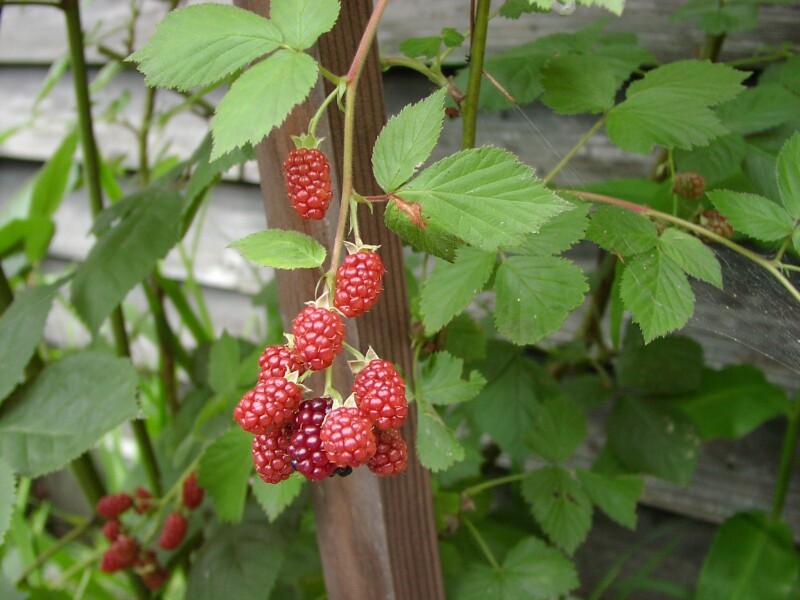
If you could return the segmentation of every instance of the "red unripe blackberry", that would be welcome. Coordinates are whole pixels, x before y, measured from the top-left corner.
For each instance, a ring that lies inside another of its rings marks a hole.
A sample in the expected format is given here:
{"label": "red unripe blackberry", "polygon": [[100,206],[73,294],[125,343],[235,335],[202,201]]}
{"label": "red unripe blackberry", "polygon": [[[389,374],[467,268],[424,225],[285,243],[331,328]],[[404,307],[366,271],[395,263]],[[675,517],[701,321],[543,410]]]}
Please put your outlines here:
{"label": "red unripe blackberry", "polygon": [[689,199],[697,199],[702,197],[705,192],[705,180],[701,174],[694,172],[683,172],[675,175],[673,182],[673,192],[682,197]]}
{"label": "red unripe blackberry", "polygon": [[165,584],[168,579],[169,575],[167,571],[159,566],[150,571],[142,574],[141,577],[145,585],[149,590],[154,591],[160,589]]}
{"label": "red unripe blackberry", "polygon": [[376,252],[360,251],[347,256],[337,270],[334,303],[336,308],[340,310],[345,316],[352,318],[363,314],[371,309],[376,303],[382,290],[382,279],[385,269],[381,258]]}
{"label": "red unripe blackberry", "polygon": [[376,433],[376,453],[368,463],[369,470],[380,476],[387,476],[400,474],[406,469],[408,457],[408,453],[407,446],[399,430],[391,429],[390,430],[380,431]]}
{"label": "red unripe blackberry", "polygon": [[114,520],[110,520],[105,523],[102,528],[102,532],[103,534],[109,542],[113,542],[120,536],[122,529],[120,522],[115,519]]}
{"label": "red unripe blackberry", "polygon": [[127,493],[120,493],[118,494],[112,494],[101,497],[96,506],[96,511],[98,515],[108,520],[115,519],[128,510],[132,506],[133,502],[132,498]]}
{"label": "red unripe blackberry", "polygon": [[370,419],[378,429],[395,429],[401,427],[408,413],[408,406],[405,394],[405,382],[389,360],[373,359],[354,377],[353,392],[358,406],[364,415]]}
{"label": "red unripe blackberry", "polygon": [[182,502],[185,507],[191,510],[195,509],[202,503],[204,496],[204,490],[198,483],[196,472],[192,472],[183,482],[182,491]]}
{"label": "red unripe blackberry", "polygon": [[185,517],[181,514],[177,512],[172,512],[167,517],[164,522],[159,541],[159,545],[166,550],[172,550],[180,546],[186,534],[188,527],[188,523]]}
{"label": "red unripe blackberry", "polygon": [[266,347],[258,360],[261,371],[258,379],[263,379],[269,377],[282,377],[286,375],[287,371],[296,372],[301,375],[305,372],[305,368],[301,361],[296,357],[286,345],[272,345]]}
{"label": "red unripe blackberry", "polygon": [[151,590],[159,589],[167,580],[169,576],[168,572],[159,565],[156,555],[151,549],[140,554],[135,563],[135,571],[142,579],[146,587]]}
{"label": "red unripe blackberry", "polygon": [[294,425],[289,448],[289,452],[294,469],[310,480],[320,480],[329,477],[336,467],[329,459],[322,447],[322,442],[320,434],[322,425],[331,406],[331,398],[315,398],[302,403],[294,421]]}
{"label": "red unripe blackberry", "polygon": [[293,321],[294,353],[312,371],[324,370],[331,365],[336,355],[341,351],[345,333],[344,323],[339,314],[329,309],[312,306],[308,306],[297,315]]}
{"label": "red unripe blackberry", "polygon": [[329,161],[323,152],[315,148],[298,148],[290,152],[283,165],[287,192],[292,205],[301,218],[311,220],[318,220],[324,217],[332,197],[332,193]]}
{"label": "red unripe blackberry", "polygon": [[291,422],[302,400],[302,392],[299,386],[283,377],[270,377],[259,381],[253,389],[245,393],[235,408],[233,414],[235,419],[245,431],[258,435],[263,433],[270,429],[279,428]]}
{"label": "red unripe blackberry", "polygon": [[282,430],[274,430],[255,437],[252,443],[252,454],[255,468],[261,479],[267,483],[278,483],[288,478],[293,471],[292,462],[289,452],[291,430],[286,428]]}
{"label": "red unripe blackberry", "polygon": [[375,437],[370,421],[362,415],[360,409],[353,407],[341,407],[329,412],[321,431],[323,447],[328,456],[329,460],[339,466],[346,466],[357,467],[366,463],[374,456],[376,449]]}
{"label": "red unripe blackberry", "polygon": [[733,237],[734,233],[734,228],[722,214],[715,210],[705,210],[700,216],[700,224],[707,229],[721,236],[729,239]]}
{"label": "red unripe blackberry", "polygon": [[103,555],[101,565],[102,572],[110,573],[131,567],[134,563],[138,554],[139,548],[136,540],[125,535],[121,535],[113,542]]}
{"label": "red unripe blackberry", "polygon": [[153,508],[152,495],[145,487],[138,486],[134,494],[134,509],[137,514],[142,514],[148,512]]}

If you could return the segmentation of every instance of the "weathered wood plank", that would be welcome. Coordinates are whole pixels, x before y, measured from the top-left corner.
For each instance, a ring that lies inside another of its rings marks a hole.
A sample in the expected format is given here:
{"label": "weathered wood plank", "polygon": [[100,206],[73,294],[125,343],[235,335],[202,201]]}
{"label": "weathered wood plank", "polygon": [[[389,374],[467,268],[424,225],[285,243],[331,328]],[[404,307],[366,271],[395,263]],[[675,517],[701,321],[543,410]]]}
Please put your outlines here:
{"label": "weathered wood plank", "polygon": [[[489,35],[489,51],[493,52],[527,42],[536,37],[559,31],[574,31],[601,17],[607,17],[611,31],[637,31],[643,44],[664,60],[690,56],[702,41],[702,33],[684,23],[674,23],[669,20],[670,14],[682,4],[682,0],[630,0],[621,19],[599,9],[579,8],[572,16],[544,15],[529,15],[517,21],[499,18],[492,22]],[[60,12],[46,7],[9,7],[3,17],[0,39],[0,62],[29,63],[47,63],[64,54],[67,47]],[[391,3],[381,26],[380,36],[382,52],[397,53],[400,42],[412,36],[437,35],[445,25],[462,29],[468,28],[468,5],[462,0],[404,0]],[[760,25],[755,31],[732,35],[725,45],[725,57],[739,57],[750,54],[763,45],[800,40],[800,13],[797,6],[763,6],[761,10]],[[127,22],[128,4],[117,0],[94,0],[83,16],[86,30],[115,31],[109,36],[108,43],[121,46],[125,34],[122,26]],[[156,0],[143,0],[141,20],[137,32],[137,40],[146,40],[164,13],[164,3]],[[89,48],[88,60],[103,62],[102,57]],[[231,0],[211,0],[229,5]]]}

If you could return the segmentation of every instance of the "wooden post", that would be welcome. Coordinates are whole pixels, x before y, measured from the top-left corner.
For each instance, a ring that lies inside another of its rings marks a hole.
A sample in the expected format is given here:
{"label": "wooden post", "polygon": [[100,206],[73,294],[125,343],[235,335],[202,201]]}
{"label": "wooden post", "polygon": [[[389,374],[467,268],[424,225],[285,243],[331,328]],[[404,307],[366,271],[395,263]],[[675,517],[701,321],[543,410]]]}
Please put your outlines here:
{"label": "wooden post", "polygon": [[[445,600],[428,472],[417,462],[415,448],[416,414],[413,406],[403,432],[410,449],[409,468],[403,476],[380,480],[362,467],[349,476],[312,484],[318,539],[328,595],[331,600]],[[378,305],[369,314],[348,322],[348,342],[364,351],[371,344],[380,355],[398,364],[409,380],[412,374],[409,327],[410,320],[400,240],[383,227],[383,205],[376,205],[373,215],[361,210],[360,229],[365,243],[381,245],[380,254],[387,267],[383,295]],[[330,247],[339,203],[332,203],[327,221],[320,223],[302,221],[288,203],[280,165],[293,145],[289,135],[302,133],[325,95],[322,84],[317,87],[307,102],[297,107],[284,124],[256,148],[268,226],[303,231]],[[355,190],[367,195],[380,193],[370,171],[372,145],[385,120],[382,80],[376,47],[367,60],[358,91],[354,180]],[[371,0],[344,0],[338,26],[320,39],[317,51],[320,62],[334,73],[346,73],[372,9]],[[320,273],[311,270],[277,271],[280,307],[286,325],[307,301],[313,298]],[[319,134],[327,137],[322,147],[332,158],[336,179],[341,175],[343,126],[341,113],[334,105],[328,112],[328,122],[319,123]],[[334,380],[342,392],[350,388],[351,376],[343,358],[336,361]],[[237,5],[267,17],[269,3],[263,0],[234,0]]]}

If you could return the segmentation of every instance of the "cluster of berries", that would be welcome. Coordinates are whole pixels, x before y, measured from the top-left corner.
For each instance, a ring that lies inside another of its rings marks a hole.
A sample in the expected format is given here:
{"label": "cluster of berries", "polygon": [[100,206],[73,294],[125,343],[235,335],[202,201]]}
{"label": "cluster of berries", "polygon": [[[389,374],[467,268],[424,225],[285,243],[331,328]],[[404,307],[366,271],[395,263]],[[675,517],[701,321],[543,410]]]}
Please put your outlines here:
{"label": "cluster of berries", "polygon": [[[132,508],[137,514],[146,514],[155,510],[156,506],[149,491],[140,486],[132,496],[126,493],[120,493],[103,496],[96,505],[96,513],[106,521],[101,530],[110,544],[102,557],[101,570],[108,573],[131,569],[139,575],[148,589],[155,590],[159,588],[167,581],[169,573],[159,564],[155,551],[143,549],[139,541],[125,526],[121,520],[122,515]],[[159,546],[165,550],[173,550],[179,547],[184,539],[189,525],[183,511],[196,509],[203,502],[204,490],[198,484],[196,474],[192,473],[183,482],[180,508],[170,513],[164,521],[159,540]]]}
{"label": "cluster of berries", "polygon": [[[289,345],[268,346],[259,358],[260,374],[255,387],[246,392],[234,409],[233,416],[244,431],[254,434],[252,450],[256,471],[266,483],[279,483],[297,471],[310,480],[320,480],[333,475],[347,476],[352,469],[365,464],[378,475],[392,475],[404,471],[407,461],[407,447],[399,431],[408,411],[404,382],[391,363],[371,353],[354,367],[356,374],[351,400],[335,403],[329,396],[303,400],[304,388],[300,382],[311,372],[327,370],[344,347],[345,327],[343,317],[355,318],[370,310],[379,299],[385,269],[376,247],[348,245],[350,252],[337,270],[332,307],[323,302],[311,303],[296,316],[293,322]],[[321,218],[331,196],[328,160],[316,149],[301,148],[292,152],[285,162],[287,182],[293,205],[304,218]]]}
{"label": "cluster of berries", "polygon": [[699,221],[702,226],[711,231],[724,238],[731,239],[735,232],[733,227],[727,219],[722,214],[715,210],[710,209],[702,212],[699,217]]}
{"label": "cluster of berries", "polygon": [[381,476],[398,474],[405,469],[407,462],[407,447],[399,431],[408,412],[404,381],[391,363],[376,357],[372,358],[356,374],[353,386],[353,401],[335,407],[331,398],[321,397],[303,400],[303,387],[297,379],[307,372],[306,363],[299,362],[297,338],[295,338],[295,353],[286,346],[268,346],[260,358],[261,374],[255,387],[244,395],[234,410],[234,418],[244,430],[255,435],[252,447],[253,459],[257,473],[266,483],[279,483],[297,471],[310,480],[321,480],[334,475],[347,476],[354,468],[366,464],[370,470]]}

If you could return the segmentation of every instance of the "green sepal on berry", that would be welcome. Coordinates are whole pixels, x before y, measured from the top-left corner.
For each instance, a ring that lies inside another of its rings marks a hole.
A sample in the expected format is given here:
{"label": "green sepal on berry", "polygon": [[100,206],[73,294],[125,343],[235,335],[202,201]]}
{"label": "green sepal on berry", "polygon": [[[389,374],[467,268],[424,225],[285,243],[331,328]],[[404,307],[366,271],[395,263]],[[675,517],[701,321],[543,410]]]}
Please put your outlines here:
{"label": "green sepal on berry", "polygon": [[291,137],[296,149],[318,149],[325,138],[318,138],[312,133],[308,132],[303,134],[291,136]]}

